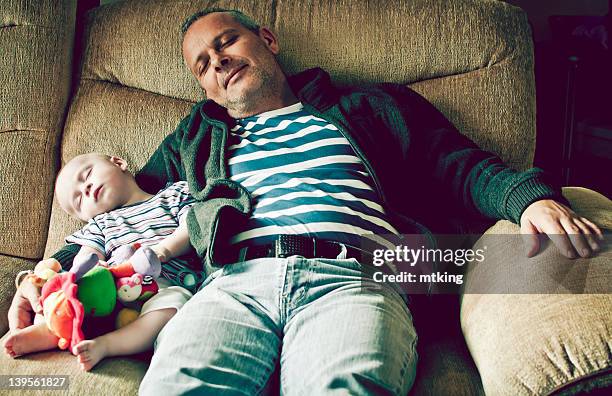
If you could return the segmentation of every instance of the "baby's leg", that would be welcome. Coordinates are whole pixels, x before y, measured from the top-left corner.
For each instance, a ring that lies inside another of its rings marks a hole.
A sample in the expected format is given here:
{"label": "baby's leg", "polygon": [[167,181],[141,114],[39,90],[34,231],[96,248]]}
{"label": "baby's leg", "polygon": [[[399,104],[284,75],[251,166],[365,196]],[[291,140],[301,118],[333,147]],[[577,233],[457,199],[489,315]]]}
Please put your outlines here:
{"label": "baby's leg", "polygon": [[84,371],[88,371],[102,359],[106,357],[122,355],[128,355],[142,352],[152,349],[155,339],[165,324],[173,317],[177,310],[174,308],[167,308],[149,312],[140,317],[126,326],[117,330],[91,340],[86,340],[79,343],[73,348],[73,353],[77,356],[81,367]]}
{"label": "baby's leg", "polygon": [[5,353],[13,358],[30,353],[53,349],[57,347],[59,338],[52,333],[44,322],[43,322],[12,332],[5,341],[4,346]]}

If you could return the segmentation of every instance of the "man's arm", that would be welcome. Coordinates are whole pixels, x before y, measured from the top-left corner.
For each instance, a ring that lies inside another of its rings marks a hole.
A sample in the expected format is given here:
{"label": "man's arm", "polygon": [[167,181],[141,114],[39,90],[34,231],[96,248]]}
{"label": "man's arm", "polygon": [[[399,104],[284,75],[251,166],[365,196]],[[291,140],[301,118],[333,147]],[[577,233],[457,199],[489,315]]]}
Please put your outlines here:
{"label": "man's arm", "polygon": [[21,282],[14,296],[8,311],[8,317],[9,331],[13,332],[13,331],[30,326],[33,322],[33,315],[35,314],[42,313],[42,308],[39,303],[40,289],[32,283],[26,280]]}
{"label": "man's arm", "polygon": [[463,135],[429,102],[412,90],[397,86],[390,86],[407,122],[415,129],[423,143],[421,148],[424,150],[427,163],[436,182],[445,188],[449,194],[465,206],[492,218],[507,219],[521,225],[521,233],[527,235],[529,257],[536,254],[539,249],[536,233],[546,233],[565,256],[572,258],[576,256],[573,249],[581,256],[586,257],[599,248],[596,239],[601,239],[601,230],[587,219],[577,216],[568,206],[569,204],[561,194],[560,188],[551,185],[545,173],[539,169],[533,168],[523,172],[515,171],[504,164],[499,157],[481,149],[467,137]]}
{"label": "man's arm", "polygon": [[50,257],[57,260],[61,265],[63,270],[69,271],[71,267],[74,259],[80,250],[81,246],[77,244],[67,244],[59,250]]}

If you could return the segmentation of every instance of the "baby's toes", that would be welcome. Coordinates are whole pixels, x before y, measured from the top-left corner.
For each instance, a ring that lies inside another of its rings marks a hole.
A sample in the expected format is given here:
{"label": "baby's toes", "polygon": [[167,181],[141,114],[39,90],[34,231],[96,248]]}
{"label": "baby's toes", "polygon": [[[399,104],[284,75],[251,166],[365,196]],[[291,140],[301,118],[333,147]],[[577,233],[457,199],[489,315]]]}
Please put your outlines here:
{"label": "baby's toes", "polygon": [[73,354],[75,355],[79,355],[89,350],[89,342],[87,341],[81,341],[73,347]]}
{"label": "baby's toes", "polygon": [[14,350],[14,346],[13,344],[14,340],[14,336],[12,335],[5,340],[3,347],[4,347],[5,354],[13,358],[17,356],[17,354]]}
{"label": "baby's toes", "polygon": [[91,369],[94,365],[91,361],[84,361],[86,362],[81,362],[80,365],[81,370],[86,371],[90,371]]}
{"label": "baby's toes", "polygon": [[79,363],[83,363],[88,361],[91,359],[88,351],[85,351],[77,356]]}
{"label": "baby's toes", "polygon": [[16,353],[12,350],[12,347],[9,347],[5,345],[4,350],[5,354],[11,357],[12,358],[16,357]]}

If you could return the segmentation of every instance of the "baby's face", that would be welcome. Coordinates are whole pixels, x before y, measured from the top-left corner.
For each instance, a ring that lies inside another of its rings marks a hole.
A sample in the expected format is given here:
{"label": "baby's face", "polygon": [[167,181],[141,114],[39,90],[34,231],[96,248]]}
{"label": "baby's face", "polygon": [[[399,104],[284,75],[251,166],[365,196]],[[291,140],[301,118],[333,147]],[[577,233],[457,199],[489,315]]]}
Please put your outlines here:
{"label": "baby's face", "polygon": [[86,154],[74,158],[61,170],[56,183],[56,193],[59,204],[68,214],[83,221],[87,221],[97,215],[117,208],[125,204],[129,198],[129,176],[127,172],[127,165],[124,160],[116,157],[109,157],[97,154]]}

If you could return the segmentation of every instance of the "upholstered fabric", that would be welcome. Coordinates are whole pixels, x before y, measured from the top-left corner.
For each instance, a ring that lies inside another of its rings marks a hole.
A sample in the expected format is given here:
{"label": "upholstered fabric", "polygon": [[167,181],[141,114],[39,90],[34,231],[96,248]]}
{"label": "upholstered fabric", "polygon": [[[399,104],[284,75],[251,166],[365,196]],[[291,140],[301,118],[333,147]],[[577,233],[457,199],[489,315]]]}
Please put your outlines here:
{"label": "upholstered fabric", "polygon": [[[331,7],[328,2],[320,0],[311,2],[297,1],[255,2],[249,1],[218,1],[213,6],[240,9],[277,33],[281,44],[280,62],[290,74],[315,66],[326,68],[337,83],[388,82],[410,84],[426,80],[434,80],[414,87],[426,96],[463,131],[484,147],[495,151],[511,164],[519,168],[526,168],[532,162],[534,146],[534,116],[535,104],[530,33],[525,14],[519,9],[498,1],[460,1],[432,0],[400,1],[391,6],[387,3],[375,2],[335,1]],[[180,25],[189,14],[208,5],[206,1],[133,0],[100,8],[91,14],[82,78],[102,80],[167,96],[195,101],[203,97],[195,81],[184,66],[180,53]],[[338,45],[338,32],[342,32],[342,45]]]}
{"label": "upholstered fabric", "polygon": [[[9,374],[32,375],[60,375],[68,377],[68,385],[65,391],[46,391],[52,394],[77,395],[136,395],[141,380],[148,366],[146,362],[133,358],[116,358],[103,360],[95,367],[95,373],[81,371],[74,355],[66,351],[57,350],[28,355],[14,359],[7,357],[4,353],[0,353],[0,373],[5,375]],[[12,393],[21,395],[38,395],[45,394],[45,391],[35,390],[21,390]],[[0,344],[6,339],[6,335],[0,339]]]}
{"label": "upholstered fabric", "polygon": [[486,149],[493,150],[511,165],[520,168],[527,168],[533,159],[535,97],[532,70],[533,62],[529,27],[524,12],[501,1],[471,1],[419,0],[390,2],[334,1],[332,7],[326,0],[302,1],[277,1],[273,27],[281,39],[281,62],[290,73],[309,67],[320,66],[329,71],[336,82],[344,83],[391,82],[411,85],[441,110],[459,129]]}
{"label": "upholstered fabric", "polygon": [[[14,290],[13,277],[19,270],[32,267],[35,261],[62,246],[64,237],[81,225],[53,206],[51,215],[53,180],[59,164],[82,152],[97,151],[124,156],[134,171],[143,165],[156,146],[203,95],[182,63],[179,26],[190,13],[209,5],[241,9],[277,33],[281,43],[280,62],[290,74],[314,65],[327,69],[339,84],[388,81],[409,85],[433,102],[461,131],[521,170],[532,163],[535,138],[535,100],[532,47],[526,15],[519,9],[495,0],[330,1],[326,0],[223,1],[185,0],[130,0],[96,8],[88,14],[82,58],[77,60],[80,72],[72,92],[68,92],[76,0],[0,0],[0,115],[0,230],[0,332],[7,329],[6,314]],[[451,335],[421,338],[419,371],[412,394],[483,394],[483,387],[490,394],[545,392],[558,388],[570,393],[605,383],[609,361],[610,300],[608,296],[527,296],[465,295],[462,307],[462,322],[467,348],[458,330]],[[90,374],[80,373],[73,356],[65,352],[48,352],[14,360],[0,354],[0,374],[66,374],[71,376],[70,394],[135,394],[147,364],[134,359],[106,359]],[[578,189],[566,191],[576,208],[601,224],[611,224],[609,201],[592,191]],[[439,314],[437,328],[455,327],[460,319],[434,312]],[[509,222],[500,222],[494,230],[517,230]],[[594,370],[595,380],[571,382]]]}
{"label": "upholstered fabric", "polygon": [[484,395],[481,381],[476,367],[470,355],[461,332],[459,317],[459,295],[411,295],[409,305],[419,339],[417,346],[419,358],[417,368],[417,380],[409,395],[427,396],[431,395],[460,396],[466,395],[477,396]]}
{"label": "upholstered fabric", "polygon": [[76,0],[59,2],[50,0],[38,1],[17,1],[1,0],[0,5],[0,144],[2,151],[0,158],[0,183],[3,192],[0,197],[0,253],[23,257],[34,258],[41,256],[45,245],[52,192],[52,187],[56,169],[58,144],[69,95]]}
{"label": "upholstered fabric", "polygon": [[[547,394],[560,388],[571,395],[577,391],[612,385],[612,367],[610,343],[612,339],[612,267],[612,250],[604,250],[594,258],[574,260],[570,267],[559,267],[558,263],[563,260],[558,250],[549,242],[539,254],[537,261],[524,258],[520,237],[511,239],[502,235],[517,235],[519,227],[507,221],[501,221],[487,231],[477,246],[481,247],[499,240],[510,241],[504,248],[489,249],[485,261],[469,268],[461,309],[461,324],[467,344],[481,375],[485,393],[493,395],[516,395]],[[564,188],[564,194],[579,214],[595,220],[603,228],[612,230],[612,202],[600,194],[583,188]],[[541,290],[548,294],[529,294],[530,288],[538,286],[530,292]],[[507,273],[498,269],[505,263],[510,269]],[[495,294],[503,292],[518,294]]]}

